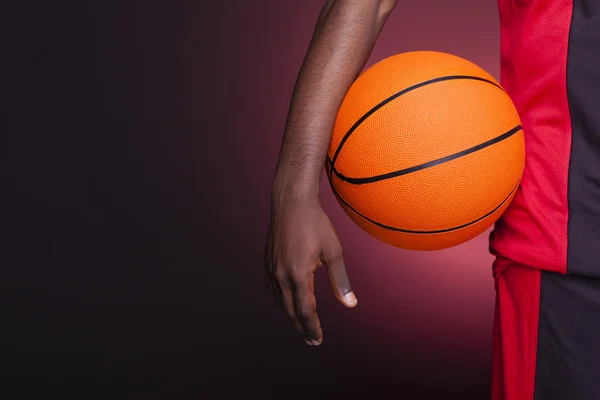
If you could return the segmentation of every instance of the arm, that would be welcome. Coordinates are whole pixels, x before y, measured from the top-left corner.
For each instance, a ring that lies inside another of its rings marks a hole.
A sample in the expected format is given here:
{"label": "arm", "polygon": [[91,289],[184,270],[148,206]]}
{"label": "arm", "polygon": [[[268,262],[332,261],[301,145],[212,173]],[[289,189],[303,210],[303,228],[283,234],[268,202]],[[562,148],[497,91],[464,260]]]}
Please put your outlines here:
{"label": "arm", "polygon": [[273,189],[276,196],[291,192],[296,196],[313,196],[318,194],[320,178],[336,115],[345,94],[364,66],[387,17],[398,0],[327,0],[320,14],[315,31],[295,86],[288,117]]}
{"label": "arm", "polygon": [[337,112],[347,91],[362,69],[388,16],[398,0],[327,0],[320,14],[315,31],[295,86],[272,190],[272,213],[265,255],[267,281],[278,302],[310,345],[319,345],[322,340],[322,331],[316,311],[313,274],[317,267],[326,264],[330,282],[335,295],[346,307],[354,307],[357,302],[346,273],[340,243],[330,222],[320,206],[318,195],[321,175]]}

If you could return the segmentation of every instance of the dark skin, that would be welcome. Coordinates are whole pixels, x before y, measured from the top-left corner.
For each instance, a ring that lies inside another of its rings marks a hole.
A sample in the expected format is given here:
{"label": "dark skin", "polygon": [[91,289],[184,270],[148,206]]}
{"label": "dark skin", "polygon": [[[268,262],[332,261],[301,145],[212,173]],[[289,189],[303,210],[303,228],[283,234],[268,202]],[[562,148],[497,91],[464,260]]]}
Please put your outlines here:
{"label": "dark skin", "polygon": [[323,335],[317,311],[314,290],[314,272],[321,266],[326,266],[332,290],[342,304],[350,308],[356,306],[357,298],[352,290],[345,266],[340,242],[330,221],[321,206],[319,199],[319,187],[325,160],[337,112],[346,93],[363,68],[382,28],[398,0],[327,0],[321,12],[308,50],[295,85],[272,189],[271,218],[265,254],[265,267],[267,282],[277,301],[309,345],[321,345]]}

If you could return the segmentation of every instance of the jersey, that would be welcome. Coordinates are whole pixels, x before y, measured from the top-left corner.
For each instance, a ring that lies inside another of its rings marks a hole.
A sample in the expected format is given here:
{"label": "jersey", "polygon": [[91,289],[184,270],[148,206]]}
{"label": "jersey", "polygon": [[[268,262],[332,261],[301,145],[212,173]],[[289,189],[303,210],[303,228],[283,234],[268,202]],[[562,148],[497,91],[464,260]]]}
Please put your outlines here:
{"label": "jersey", "polygon": [[600,277],[600,0],[499,0],[501,35],[501,83],[512,99],[521,118],[525,138],[526,160],[520,188],[506,211],[496,224],[490,236],[491,253],[503,258],[536,268],[567,274]]}

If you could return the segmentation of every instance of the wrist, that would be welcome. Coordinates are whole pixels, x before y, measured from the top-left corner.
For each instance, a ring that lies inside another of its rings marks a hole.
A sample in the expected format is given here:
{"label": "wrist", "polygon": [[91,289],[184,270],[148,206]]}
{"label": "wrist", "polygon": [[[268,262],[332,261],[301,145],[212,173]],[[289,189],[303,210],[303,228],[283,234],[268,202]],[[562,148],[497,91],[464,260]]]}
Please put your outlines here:
{"label": "wrist", "polygon": [[291,174],[278,171],[273,182],[271,190],[272,201],[276,203],[286,202],[311,201],[318,200],[320,179],[318,178],[309,178],[300,174]]}

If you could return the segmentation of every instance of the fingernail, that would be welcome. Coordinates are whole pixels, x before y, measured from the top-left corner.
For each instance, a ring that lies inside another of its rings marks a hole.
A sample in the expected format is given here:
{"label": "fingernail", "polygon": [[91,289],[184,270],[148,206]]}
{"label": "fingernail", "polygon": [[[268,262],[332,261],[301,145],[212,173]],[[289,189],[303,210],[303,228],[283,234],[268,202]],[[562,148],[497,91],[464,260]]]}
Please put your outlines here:
{"label": "fingernail", "polygon": [[317,340],[312,340],[312,345],[317,346],[321,345],[320,344]]}
{"label": "fingernail", "polygon": [[346,293],[343,297],[346,303],[350,304],[348,305],[353,305],[357,303],[357,299],[353,292]]}
{"label": "fingernail", "polygon": [[305,343],[310,346],[313,346],[313,344],[311,340],[307,339],[305,339]]}

